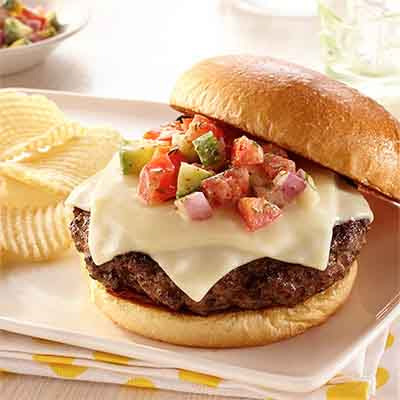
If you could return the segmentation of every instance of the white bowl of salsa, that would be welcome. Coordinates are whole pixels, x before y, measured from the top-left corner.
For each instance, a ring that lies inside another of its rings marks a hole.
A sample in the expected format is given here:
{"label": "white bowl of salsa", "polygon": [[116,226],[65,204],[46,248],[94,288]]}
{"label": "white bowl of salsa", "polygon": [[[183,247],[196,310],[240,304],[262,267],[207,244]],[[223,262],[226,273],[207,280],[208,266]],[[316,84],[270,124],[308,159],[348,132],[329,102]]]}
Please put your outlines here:
{"label": "white bowl of salsa", "polygon": [[[4,7],[8,1],[9,11],[12,15],[7,16],[8,21],[17,25],[23,21],[25,27],[30,25],[31,31],[26,33],[24,38],[5,36],[4,16],[0,28],[2,32],[0,35],[0,44],[3,43],[0,47],[0,76],[20,72],[28,69],[38,64],[48,57],[51,53],[62,41],[75,34],[85,27],[89,18],[89,11],[88,2],[84,0],[43,0],[39,2],[34,0],[29,0],[17,1],[24,9],[28,11],[21,14],[21,8],[12,8],[12,3],[14,0],[0,0],[0,12],[4,12]],[[49,13],[55,13],[57,20],[56,26],[50,25],[46,20],[46,26],[43,24],[42,28],[38,29],[35,25],[40,23],[40,17]],[[40,33],[45,32],[49,27],[51,30],[50,37],[36,35],[36,31]],[[30,19],[30,11],[39,16],[37,21],[34,15]],[[36,8],[40,4],[41,10]],[[7,45],[4,44],[7,38]]]}

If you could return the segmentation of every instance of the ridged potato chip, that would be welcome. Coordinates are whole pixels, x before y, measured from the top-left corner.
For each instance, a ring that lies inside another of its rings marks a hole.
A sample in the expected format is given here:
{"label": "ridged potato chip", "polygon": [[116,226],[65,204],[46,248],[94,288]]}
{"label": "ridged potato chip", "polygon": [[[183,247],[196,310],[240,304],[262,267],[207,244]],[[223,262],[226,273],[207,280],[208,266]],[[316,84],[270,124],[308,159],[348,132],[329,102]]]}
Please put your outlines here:
{"label": "ridged potato chip", "polygon": [[15,148],[24,143],[33,139],[37,140],[39,136],[45,135],[49,129],[65,121],[65,116],[54,103],[43,96],[37,95],[28,95],[21,93],[7,91],[5,92],[0,92],[0,160],[10,159],[16,152]]}
{"label": "ridged potato chip", "polygon": [[34,137],[26,141],[16,145],[2,153],[6,159],[16,161],[25,158],[33,157],[35,153],[41,154],[42,151],[51,147],[58,146],[65,143],[69,140],[75,137],[83,136],[86,134],[86,130],[77,123],[71,122],[64,122],[49,129],[45,134]]}
{"label": "ridged potato chip", "polygon": [[56,204],[64,200],[65,196],[57,194],[45,188],[40,188],[26,184],[6,176],[0,176],[0,205],[5,206],[19,208],[33,207],[38,208]]}
{"label": "ridged potato chip", "polygon": [[71,216],[71,210],[61,202],[56,205],[49,206],[44,208],[24,208],[24,209],[0,206],[0,243],[5,252],[27,259],[34,260],[41,260],[50,258],[70,246],[71,240],[70,233],[68,227]]}
{"label": "ridged potato chip", "polygon": [[[4,176],[0,176],[0,258],[11,259],[26,258],[36,260],[46,259],[70,246],[71,241],[68,237],[68,209],[64,208],[63,202],[65,196],[58,195],[48,190],[28,185]],[[50,229],[57,226],[57,231],[62,233],[54,237],[54,232]],[[43,228],[44,232],[40,233],[39,227]]]}
{"label": "ridged potato chip", "polygon": [[89,129],[69,121],[53,102],[42,96],[2,91],[0,95],[0,266],[3,259],[12,260],[23,258],[36,261],[47,259],[56,255],[70,246],[71,242],[69,223],[71,219],[71,209],[64,205],[64,200],[74,187],[104,167],[118,148],[121,138],[116,131],[106,128]]}
{"label": "ridged potato chip", "polygon": [[60,195],[67,195],[78,185],[87,178],[106,166],[107,163],[118,148],[121,139],[119,134],[114,130],[107,128],[94,128],[87,129],[85,134],[77,137],[74,137],[64,144],[50,148],[47,152],[35,152],[29,157],[18,162],[8,161],[0,162],[0,174],[29,185],[33,185],[50,190]]}

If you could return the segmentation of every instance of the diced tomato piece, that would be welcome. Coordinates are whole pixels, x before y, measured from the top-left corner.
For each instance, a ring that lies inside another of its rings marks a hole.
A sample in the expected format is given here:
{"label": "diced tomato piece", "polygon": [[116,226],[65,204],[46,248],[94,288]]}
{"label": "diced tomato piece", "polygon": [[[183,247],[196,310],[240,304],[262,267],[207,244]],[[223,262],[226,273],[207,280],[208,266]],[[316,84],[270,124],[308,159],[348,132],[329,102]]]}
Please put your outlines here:
{"label": "diced tomato piece", "polygon": [[238,166],[236,167],[253,165],[262,164],[264,160],[264,153],[262,148],[256,141],[252,140],[245,136],[243,136],[233,141],[231,161],[233,166]]}
{"label": "diced tomato piece", "polygon": [[223,173],[225,177],[230,185],[232,191],[233,197],[233,201],[236,202],[240,198],[248,194],[250,189],[249,180],[249,174],[246,168],[232,168],[227,170]]}
{"label": "diced tomato piece", "polygon": [[288,159],[272,153],[268,153],[264,155],[264,162],[263,166],[267,176],[271,181],[282,171],[289,172],[296,172],[296,166],[294,161]]}
{"label": "diced tomato piece", "polygon": [[213,179],[208,178],[203,181],[200,187],[210,203],[214,208],[232,203],[232,192],[228,182],[220,177],[217,178],[213,177]]}
{"label": "diced tomato piece", "polygon": [[181,127],[181,129],[185,132],[186,132],[193,119],[194,118],[190,118],[188,117],[186,118],[182,118]]}
{"label": "diced tomato piece", "polygon": [[279,207],[269,202],[263,198],[253,197],[244,197],[239,200],[238,205],[238,210],[240,215],[245,223],[248,230],[251,231],[255,231],[269,224],[278,218],[282,213]]}
{"label": "diced tomato piece", "polygon": [[216,138],[222,138],[224,133],[221,128],[217,127],[216,123],[212,121],[212,120],[201,115],[195,115],[188,128],[186,132],[187,137],[189,141],[192,141],[206,133],[210,131],[213,133]]}
{"label": "diced tomato piece", "polygon": [[150,130],[144,133],[143,138],[151,140],[157,140],[159,137],[161,133],[162,132],[158,129],[156,130]]}
{"label": "diced tomato piece", "polygon": [[175,188],[176,193],[177,179],[181,162],[186,161],[185,157],[184,156],[177,148],[171,149],[171,147],[169,146],[158,146],[155,151],[153,155],[152,160],[156,160],[164,157],[167,156],[173,165],[174,167],[174,173],[175,175],[173,181],[173,185]]}
{"label": "diced tomato piece", "polygon": [[46,18],[37,14],[26,8],[23,8],[19,17],[23,21],[21,22],[30,21],[28,20],[32,21],[34,20],[38,21],[39,24],[38,29],[39,30],[43,29],[46,23]]}
{"label": "diced tomato piece", "polygon": [[264,143],[262,146],[264,153],[270,153],[278,155],[285,158],[288,158],[288,153],[284,149],[273,143]]}
{"label": "diced tomato piece", "polygon": [[203,180],[201,187],[211,205],[214,207],[236,204],[239,199],[247,195],[249,191],[249,174],[246,168],[231,168],[219,174],[207,179]]}
{"label": "diced tomato piece", "polygon": [[174,148],[170,150],[168,154],[171,161],[174,165],[176,169],[177,173],[178,173],[181,163],[186,160],[185,156],[180,152],[178,148]]}
{"label": "diced tomato piece", "polygon": [[177,176],[176,169],[174,165],[167,154],[161,154],[158,158],[152,160],[142,168],[139,177],[138,192],[139,198],[147,204],[156,204],[174,198],[176,194],[177,184]]}

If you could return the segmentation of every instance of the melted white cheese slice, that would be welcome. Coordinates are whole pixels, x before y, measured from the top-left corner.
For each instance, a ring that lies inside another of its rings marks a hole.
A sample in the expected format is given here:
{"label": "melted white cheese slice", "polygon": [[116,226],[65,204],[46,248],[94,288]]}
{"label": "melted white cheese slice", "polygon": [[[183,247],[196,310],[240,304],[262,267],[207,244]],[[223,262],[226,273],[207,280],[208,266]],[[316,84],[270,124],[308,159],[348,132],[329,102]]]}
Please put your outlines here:
{"label": "melted white cheese slice", "polygon": [[136,195],[137,177],[121,175],[119,160],[116,155],[105,169],[76,188],[67,200],[68,204],[91,212],[89,231],[89,249],[94,262],[99,265],[109,261],[115,256],[134,251],[146,253],[154,259],[177,286],[191,298],[196,301],[200,301],[214,284],[236,267],[259,258],[266,257],[322,270],[327,267],[333,228],[335,224],[353,219],[367,218],[372,221],[373,216],[368,204],[361,194],[347,184],[339,180],[334,173],[313,164],[307,165],[307,171],[312,175],[320,196],[320,202],[312,208],[294,203],[285,208],[282,216],[267,227],[252,233],[246,231],[238,215],[232,211],[223,209],[217,210],[212,218],[201,222],[187,221],[180,217],[172,203],[150,207],[143,204]]}

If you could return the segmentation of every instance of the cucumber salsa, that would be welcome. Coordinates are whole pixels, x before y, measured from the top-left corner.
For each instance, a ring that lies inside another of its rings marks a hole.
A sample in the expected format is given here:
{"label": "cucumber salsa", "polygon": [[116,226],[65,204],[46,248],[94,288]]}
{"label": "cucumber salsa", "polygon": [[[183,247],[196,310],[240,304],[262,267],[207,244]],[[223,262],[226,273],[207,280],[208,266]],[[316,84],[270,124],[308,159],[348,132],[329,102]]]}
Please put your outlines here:
{"label": "cucumber salsa", "polygon": [[213,210],[221,207],[234,209],[249,231],[255,231],[268,225],[281,216],[288,204],[297,202],[302,206],[312,207],[319,202],[319,195],[311,176],[302,169],[298,169],[285,150],[272,143],[254,139],[234,129],[221,126],[218,122],[200,115],[181,117],[156,129],[145,132],[142,139],[126,141],[122,144],[119,152],[122,175],[136,175],[138,179],[137,193],[140,200],[148,206],[154,206],[173,201],[178,213],[185,219],[191,221],[200,221],[213,217]]}
{"label": "cucumber salsa", "polygon": [[32,9],[27,7],[18,0],[0,0],[0,48],[10,48],[22,46],[41,41],[54,36],[60,32],[62,27],[58,21],[56,13],[52,11],[46,12],[43,8],[39,7]]}

